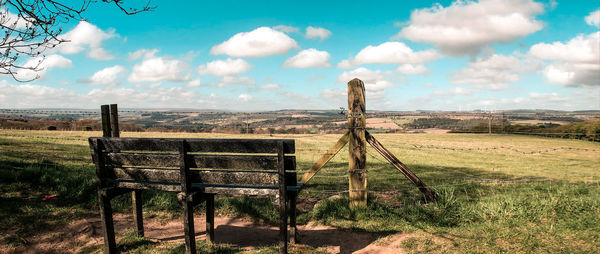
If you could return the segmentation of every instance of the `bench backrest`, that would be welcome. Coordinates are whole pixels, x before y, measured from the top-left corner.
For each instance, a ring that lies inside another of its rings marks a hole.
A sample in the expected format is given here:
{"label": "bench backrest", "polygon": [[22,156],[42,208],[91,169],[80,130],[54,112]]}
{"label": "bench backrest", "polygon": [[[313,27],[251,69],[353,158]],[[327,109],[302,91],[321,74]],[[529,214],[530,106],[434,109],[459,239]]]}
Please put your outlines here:
{"label": "bench backrest", "polygon": [[295,153],[295,147],[294,140],[284,139],[168,139],[146,138],[94,138],[89,138],[90,146],[93,152],[93,158],[96,165],[96,171],[101,187],[115,187],[137,189],[156,189],[168,191],[185,192],[195,189],[201,189],[207,192],[220,193],[227,193],[231,188],[244,189],[264,189],[265,191],[234,192],[230,194],[268,194],[277,189],[280,183],[280,173],[284,173],[284,181],[286,186],[296,185],[295,156],[285,155]]}

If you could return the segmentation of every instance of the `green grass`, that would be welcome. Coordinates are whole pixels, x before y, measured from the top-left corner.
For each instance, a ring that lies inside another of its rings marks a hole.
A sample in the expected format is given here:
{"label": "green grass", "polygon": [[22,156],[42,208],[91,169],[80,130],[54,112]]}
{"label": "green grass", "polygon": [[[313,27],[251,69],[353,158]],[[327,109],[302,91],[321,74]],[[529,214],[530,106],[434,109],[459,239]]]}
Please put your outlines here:
{"label": "green grass", "polygon": [[[322,200],[317,207],[299,212],[299,223],[314,222],[367,233],[379,238],[398,233],[410,234],[401,246],[408,252],[462,252],[474,253],[507,252],[600,253],[600,169],[600,144],[583,141],[524,136],[476,134],[375,134],[376,138],[439,194],[440,201],[424,204],[422,195],[407,180],[372,149],[368,149],[368,187],[370,191],[368,208],[349,209],[347,195],[347,148],[343,149],[307,186],[306,191],[300,194],[300,200]],[[19,131],[0,130],[0,242],[7,247],[23,245],[23,240],[45,230],[51,230],[75,219],[96,214],[95,176],[86,139],[91,132]],[[277,225],[277,214],[271,198],[218,198],[215,203],[219,213],[244,216],[273,225]],[[274,138],[292,138],[296,140],[298,170],[307,170],[341,135],[274,135]],[[179,253],[183,251],[181,243],[155,243],[129,235],[121,236],[120,245],[126,253]],[[145,211],[165,211],[176,219],[182,212],[174,194],[148,191],[144,193]],[[267,135],[192,134],[181,133],[123,133],[122,136],[161,137],[272,138]],[[237,253],[243,251],[233,246],[208,245],[202,241],[198,243],[201,253]],[[130,211],[130,202],[125,194],[113,201],[116,211]],[[307,244],[291,249],[297,253],[312,253],[320,251]],[[250,253],[276,253],[277,247],[262,247]],[[43,200],[43,195],[58,195],[57,199]],[[339,199],[327,199],[334,194],[340,194]],[[88,251],[99,251],[99,245]]]}

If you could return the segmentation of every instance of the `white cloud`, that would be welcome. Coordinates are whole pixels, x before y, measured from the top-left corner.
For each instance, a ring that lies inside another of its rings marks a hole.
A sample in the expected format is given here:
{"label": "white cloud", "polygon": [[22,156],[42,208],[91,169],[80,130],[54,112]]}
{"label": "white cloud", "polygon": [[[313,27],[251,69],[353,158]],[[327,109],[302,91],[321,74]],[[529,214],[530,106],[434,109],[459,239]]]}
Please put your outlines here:
{"label": "white cloud", "polygon": [[339,68],[351,68],[356,65],[373,63],[378,64],[419,64],[435,60],[440,57],[439,53],[432,49],[421,51],[414,51],[402,42],[386,42],[376,46],[370,45],[361,50],[353,59],[346,60],[342,60],[338,65]]}
{"label": "white cloud", "polygon": [[0,24],[1,24],[6,27],[10,27],[11,28],[20,30],[26,28],[29,22],[15,14],[11,13],[11,12],[4,8],[0,11]]}
{"label": "white cloud", "polygon": [[544,73],[549,82],[570,86],[600,86],[600,32],[596,32],[585,36],[580,35],[572,39],[566,43],[559,42],[555,42],[551,44],[541,43],[533,45],[529,50],[529,54],[544,60],[551,60],[552,62],[545,68]]}
{"label": "white cloud", "polygon": [[195,79],[190,81],[186,84],[186,87],[197,87],[201,86],[201,80],[199,79]]}
{"label": "white cloud", "polygon": [[23,69],[19,69],[15,75],[17,79],[22,80],[32,80],[38,78],[44,78],[46,74],[50,69],[55,67],[62,68],[68,68],[73,66],[72,61],[58,54],[54,54],[43,57],[34,57],[27,60],[23,67],[34,68],[38,70]]}
{"label": "white cloud", "polygon": [[115,58],[100,46],[104,40],[117,36],[114,29],[110,29],[106,32],[96,26],[85,21],[81,21],[74,29],[58,37],[62,39],[69,41],[59,45],[59,51],[64,54],[75,54],[81,52],[87,48],[89,48],[87,55],[88,57],[99,60],[109,60]]}
{"label": "white cloud", "polygon": [[253,97],[251,95],[245,94],[241,94],[238,96],[238,100],[244,102],[246,102],[252,99]]}
{"label": "white cloud", "polygon": [[189,68],[185,62],[174,59],[169,59],[165,57],[154,57],[152,58],[145,59],[139,64],[134,65],[132,73],[128,77],[128,82],[156,82],[166,80],[176,82],[186,81],[190,79],[190,75],[187,72]]}
{"label": "white cloud", "polygon": [[140,58],[146,59],[155,57],[155,54],[160,50],[156,49],[139,49],[141,50],[136,50],[138,51],[128,53],[128,59],[131,60],[136,60]]}
{"label": "white cloud", "polygon": [[249,32],[244,32],[236,34],[226,41],[211,48],[210,53],[214,55],[225,54],[234,57],[260,57],[278,54],[286,54],[290,49],[299,47],[295,40],[294,40],[284,33],[268,27],[261,27]]}
{"label": "white cloud", "polygon": [[433,92],[433,95],[438,96],[445,96],[464,95],[469,95],[473,93],[473,90],[471,89],[460,87],[454,87],[447,90],[438,90]]}
{"label": "white cloud", "polygon": [[594,26],[598,28],[600,28],[600,9],[597,9],[589,14],[589,15],[585,17],[585,22],[589,25]]}
{"label": "white cloud", "polygon": [[520,60],[513,56],[509,56],[494,54],[486,58],[480,58],[468,63],[469,67],[456,72],[452,78],[451,84],[467,84],[472,85],[478,88],[492,90],[502,90],[508,88],[507,83],[515,82],[521,79],[518,73],[526,69],[523,65]]}
{"label": "white cloud", "polygon": [[427,74],[431,72],[429,69],[422,65],[402,64],[404,65],[401,65],[396,68],[396,72],[398,72],[405,75],[410,75]]}
{"label": "white cloud", "polygon": [[82,80],[83,83],[96,84],[101,85],[114,86],[118,85],[118,80],[126,71],[125,67],[118,65],[113,66],[105,68],[95,73],[90,77]]}
{"label": "white cloud", "polygon": [[309,39],[313,39],[318,38],[321,40],[323,40],[327,38],[331,35],[331,31],[328,30],[324,28],[308,26],[306,29],[306,32],[305,37]]}
{"label": "white cloud", "polygon": [[221,87],[229,85],[253,85],[257,83],[253,80],[254,79],[248,77],[228,76],[223,76],[222,78],[217,84],[218,87]]}
{"label": "white cloud", "polygon": [[456,1],[447,7],[437,4],[430,8],[418,9],[413,11],[408,25],[399,32],[398,36],[414,41],[429,43],[438,47],[446,54],[453,55],[474,54],[479,52],[484,47],[490,44],[499,42],[501,43],[510,42],[540,30],[544,25],[534,17],[544,11],[542,4],[529,0],[481,0],[477,1]]}
{"label": "white cloud", "polygon": [[393,83],[388,80],[380,70],[373,71],[363,67],[361,67],[351,71],[344,72],[337,77],[336,82],[341,83],[346,83],[355,78],[357,78],[363,81],[365,85],[366,95],[367,99],[374,100],[372,99],[378,100],[385,96],[385,89],[392,87]]}
{"label": "white cloud", "polygon": [[295,27],[283,25],[277,25],[279,26],[274,26],[273,29],[279,31],[286,33],[291,33],[300,31],[299,30],[299,29]]}
{"label": "white cloud", "polygon": [[330,54],[325,51],[320,51],[316,49],[313,48],[309,49],[303,50],[299,52],[299,53],[292,57],[287,59],[282,66],[289,68],[312,68],[327,67],[331,67],[330,60]]}
{"label": "white cloud", "polygon": [[218,76],[230,76],[245,72],[252,68],[252,65],[246,61],[242,59],[235,59],[229,58],[225,60],[216,60],[205,64],[198,67],[198,72],[203,75],[208,74]]}
{"label": "white cloud", "polygon": [[260,89],[267,90],[276,90],[281,88],[282,86],[279,84],[268,84],[261,86]]}

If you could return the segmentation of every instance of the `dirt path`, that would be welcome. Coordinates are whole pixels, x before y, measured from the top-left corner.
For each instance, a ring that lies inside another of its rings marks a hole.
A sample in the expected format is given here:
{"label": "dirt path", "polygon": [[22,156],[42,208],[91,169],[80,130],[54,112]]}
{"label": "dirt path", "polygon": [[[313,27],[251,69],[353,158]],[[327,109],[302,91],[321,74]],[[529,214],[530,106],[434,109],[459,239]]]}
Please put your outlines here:
{"label": "dirt path", "polygon": [[[317,225],[300,225],[299,230],[299,238],[302,244],[324,249],[331,253],[404,253],[400,246],[407,234],[398,234],[386,237],[383,241],[376,241],[375,237],[367,233],[340,230],[329,226]],[[50,232],[44,232],[27,240],[27,247],[22,246],[16,249],[0,250],[0,252],[35,253],[76,252],[84,250],[103,244],[101,222],[99,217],[91,217],[77,220],[63,227]],[[256,223],[246,218],[237,218],[218,216],[215,219],[215,237],[217,243],[238,246],[244,249],[251,249],[262,246],[277,245],[278,227]],[[152,218],[145,218],[145,234],[148,239],[159,242],[168,241],[183,241],[183,226],[181,220],[168,220]],[[128,214],[114,214],[116,235],[120,235],[132,229],[132,216]],[[205,223],[204,216],[195,216],[196,240],[205,240]]]}

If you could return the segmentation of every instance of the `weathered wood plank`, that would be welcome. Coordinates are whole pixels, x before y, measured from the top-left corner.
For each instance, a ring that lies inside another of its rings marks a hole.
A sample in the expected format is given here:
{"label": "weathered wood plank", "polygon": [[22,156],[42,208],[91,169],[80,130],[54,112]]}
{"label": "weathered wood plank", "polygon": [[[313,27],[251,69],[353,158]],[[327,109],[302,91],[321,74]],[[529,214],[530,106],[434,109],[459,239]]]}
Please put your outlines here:
{"label": "weathered wood plank", "polygon": [[436,193],[431,190],[424,182],[405,165],[399,160],[367,131],[366,132],[366,138],[370,145],[376,150],[387,160],[398,170],[408,178],[413,184],[419,188],[419,189],[425,196],[428,201],[436,201],[437,197]]}
{"label": "weathered wood plank", "polygon": [[240,188],[220,187],[204,187],[204,192],[207,193],[218,194],[232,196],[241,196],[245,195],[250,196],[266,196],[270,195],[272,196],[278,194],[278,189],[267,189],[245,188]]}
{"label": "weathered wood plank", "polygon": [[[188,152],[204,152],[227,153],[277,153],[276,143],[280,141],[284,142],[284,153],[289,154],[295,153],[295,141],[291,139],[186,139],[188,147]],[[178,152],[178,142],[184,139],[154,138],[100,138],[104,144],[107,151],[165,151]]]}
{"label": "weathered wood plank", "polygon": [[367,203],[367,194],[366,189],[367,185],[366,156],[365,127],[366,129],[365,102],[365,92],[364,83],[359,79],[352,79],[348,84],[348,104],[349,152],[349,194],[351,207],[366,207]]}
{"label": "weathered wood plank", "polygon": [[121,188],[137,189],[146,190],[144,189],[153,190],[160,190],[174,192],[179,192],[181,191],[181,187],[179,184],[175,185],[167,184],[169,183],[147,182],[131,182],[121,181],[117,181],[113,183],[114,187]]}
{"label": "weathered wood plank", "polygon": [[[224,170],[191,170],[188,172],[191,183],[218,184],[245,185],[256,185],[260,186],[264,185],[273,186],[278,186],[278,179],[277,172],[240,171]],[[157,182],[175,184],[180,183],[180,171],[176,169],[135,168],[126,167],[124,168],[112,168],[116,180],[136,181],[145,182]],[[286,174],[287,185],[292,186],[296,185],[296,172],[288,171]]]}
{"label": "weathered wood plank", "polygon": [[[204,168],[227,169],[269,170],[277,170],[277,156],[262,156],[240,155],[186,155],[186,161],[190,168]],[[179,155],[175,154],[134,153],[106,153],[106,163],[111,165],[120,166],[141,166],[164,167],[177,167],[179,164]],[[285,156],[285,162],[286,170],[295,170],[296,164],[295,156]]]}
{"label": "weathered wood plank", "polygon": [[324,154],[323,154],[321,158],[310,168],[308,172],[305,173],[300,181],[306,184],[316,173],[318,173],[321,168],[328,162],[345,146],[348,141],[349,133],[347,132]]}

